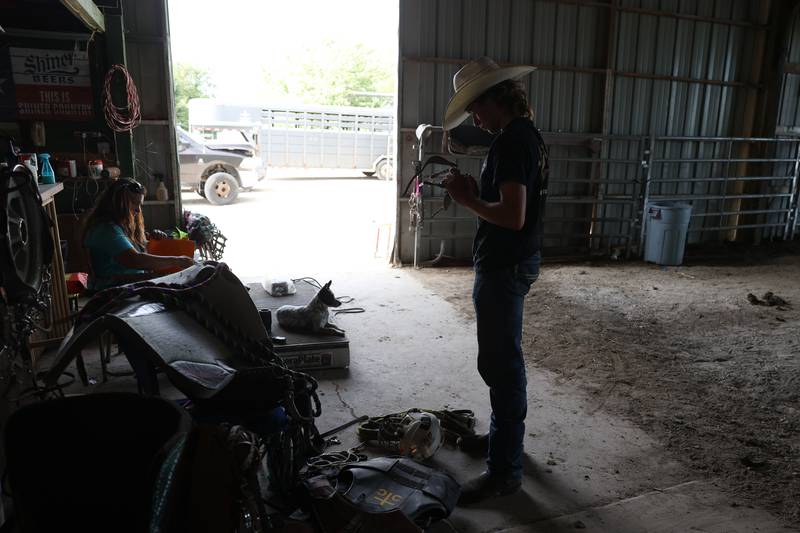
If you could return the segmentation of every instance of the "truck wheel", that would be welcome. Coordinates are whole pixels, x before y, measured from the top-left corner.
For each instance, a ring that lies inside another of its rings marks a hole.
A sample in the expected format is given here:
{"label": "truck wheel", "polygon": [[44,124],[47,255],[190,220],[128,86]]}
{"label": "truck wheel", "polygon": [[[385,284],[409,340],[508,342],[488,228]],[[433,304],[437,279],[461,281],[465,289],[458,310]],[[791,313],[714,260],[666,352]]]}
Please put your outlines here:
{"label": "truck wheel", "polygon": [[379,179],[384,180],[388,180],[392,178],[392,167],[388,160],[383,159],[376,165],[375,174]]}
{"label": "truck wheel", "polygon": [[205,199],[206,197],[206,195],[203,184],[196,189],[197,194],[201,196],[201,197]]}
{"label": "truck wheel", "polygon": [[226,205],[232,203],[238,197],[239,187],[235,178],[231,175],[225,172],[217,172],[208,177],[204,185],[205,198],[212,204],[217,205]]}

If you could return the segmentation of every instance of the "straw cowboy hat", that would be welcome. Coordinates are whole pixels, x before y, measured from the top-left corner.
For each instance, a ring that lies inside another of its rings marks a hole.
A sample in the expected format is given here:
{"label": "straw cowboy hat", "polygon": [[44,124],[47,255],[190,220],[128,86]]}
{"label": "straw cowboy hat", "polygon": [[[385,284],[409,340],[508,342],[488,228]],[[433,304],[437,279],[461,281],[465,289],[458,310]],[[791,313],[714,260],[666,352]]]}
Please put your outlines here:
{"label": "straw cowboy hat", "polygon": [[506,80],[518,78],[537,69],[531,66],[523,66],[501,67],[491,59],[487,57],[483,57],[470,62],[456,72],[453,78],[455,92],[448,104],[442,126],[446,130],[451,130],[463,122],[470,115],[465,109],[482,94],[493,86]]}

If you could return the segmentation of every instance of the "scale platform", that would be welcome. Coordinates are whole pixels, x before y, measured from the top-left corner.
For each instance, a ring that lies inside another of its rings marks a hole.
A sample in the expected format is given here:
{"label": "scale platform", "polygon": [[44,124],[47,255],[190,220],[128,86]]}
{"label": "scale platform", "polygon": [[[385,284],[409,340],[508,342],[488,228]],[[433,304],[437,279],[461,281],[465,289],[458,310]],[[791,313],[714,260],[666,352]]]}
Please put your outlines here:
{"label": "scale platform", "polygon": [[289,368],[300,370],[317,370],[337,368],[348,368],[350,363],[349,342],[348,336],[315,335],[284,330],[277,322],[276,310],[284,305],[305,305],[314,297],[318,290],[310,284],[300,281],[296,286],[297,290],[296,294],[287,296],[274,297],[267,293],[259,283],[248,284],[250,297],[258,309],[269,309],[272,313],[272,335],[285,337],[287,342],[282,345],[274,344],[274,351],[286,363]]}

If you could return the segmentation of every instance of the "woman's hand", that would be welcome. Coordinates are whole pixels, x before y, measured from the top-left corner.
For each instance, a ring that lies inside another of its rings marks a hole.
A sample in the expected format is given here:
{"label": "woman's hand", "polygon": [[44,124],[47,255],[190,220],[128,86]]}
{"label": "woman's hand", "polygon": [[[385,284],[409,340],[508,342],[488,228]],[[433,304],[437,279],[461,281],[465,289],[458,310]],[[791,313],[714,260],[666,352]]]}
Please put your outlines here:
{"label": "woman's hand", "polygon": [[184,269],[194,266],[195,263],[193,259],[194,258],[182,256],[174,257],[175,261],[175,267],[179,268]]}
{"label": "woman's hand", "polygon": [[145,270],[158,272],[167,269],[172,269],[177,268],[184,269],[194,265],[194,261],[191,257],[181,256],[158,256],[139,252],[132,248],[127,250],[114,259],[126,268]]}
{"label": "woman's hand", "polygon": [[478,188],[475,180],[471,175],[461,173],[456,169],[452,169],[445,177],[442,183],[454,201],[462,205],[471,206],[478,197]]}
{"label": "woman's hand", "polygon": [[149,240],[164,240],[169,239],[169,237],[165,232],[156,229],[151,232],[147,235]]}

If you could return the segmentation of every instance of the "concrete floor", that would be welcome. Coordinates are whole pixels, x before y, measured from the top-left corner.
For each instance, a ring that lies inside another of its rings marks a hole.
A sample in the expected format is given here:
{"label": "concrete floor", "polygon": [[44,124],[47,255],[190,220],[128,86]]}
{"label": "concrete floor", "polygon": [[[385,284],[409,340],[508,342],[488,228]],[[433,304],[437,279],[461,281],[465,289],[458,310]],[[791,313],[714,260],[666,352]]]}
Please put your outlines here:
{"label": "concrete floor", "polygon": [[359,172],[348,177],[336,170],[337,177],[331,179],[329,171],[292,171],[285,169],[269,169],[268,178],[249,191],[243,191],[234,203],[224,206],[213,206],[193,192],[183,192],[182,208],[207,215],[228,239],[223,259],[240,277],[252,277],[260,282],[265,275],[291,275],[295,277],[310,275],[304,270],[324,258],[326,268],[342,271],[362,271],[384,267],[390,252],[395,218],[396,182],[363,177]]}
{"label": "concrete floor", "polygon": [[[456,509],[449,521],[460,532],[558,532],[582,529],[599,532],[753,532],[792,531],[767,512],[740,506],[713,485],[668,459],[661,445],[628,422],[597,411],[579,390],[556,382],[550,373],[529,367],[529,407],[523,492],[465,509]],[[413,407],[474,409],[479,419],[479,429],[486,428],[488,417],[488,394],[475,369],[474,325],[456,314],[450,304],[423,287],[409,271],[385,268],[355,273],[308,272],[334,281],[334,291],[358,298],[354,304],[366,308],[365,314],[341,315],[335,320],[351,338],[351,369],[319,373],[324,413],[317,423],[322,432],[362,414],[377,415]],[[434,461],[462,481],[482,471],[483,463],[452,449],[442,449]],[[131,379],[120,378],[92,387],[97,390],[135,389]],[[356,444],[354,428],[340,434],[344,447]],[[439,524],[434,531],[450,531],[446,524]],[[244,282],[259,281],[245,276]]]}

